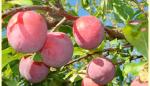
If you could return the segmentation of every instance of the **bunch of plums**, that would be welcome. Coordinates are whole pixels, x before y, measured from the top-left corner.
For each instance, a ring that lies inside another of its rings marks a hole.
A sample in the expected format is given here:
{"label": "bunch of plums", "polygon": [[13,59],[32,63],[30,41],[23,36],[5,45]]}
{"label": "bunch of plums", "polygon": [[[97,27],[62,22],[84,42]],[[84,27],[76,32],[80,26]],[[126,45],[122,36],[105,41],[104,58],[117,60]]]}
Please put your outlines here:
{"label": "bunch of plums", "polygon": [[[54,67],[56,68],[61,67],[68,63],[70,61],[73,54],[73,45],[71,40],[67,34],[60,32],[48,32],[48,30],[46,22],[42,16],[34,11],[21,11],[12,16],[12,17],[9,21],[7,28],[7,35],[9,43],[16,51],[24,53],[36,53],[36,52],[40,53],[42,58],[42,62],[37,62],[32,59],[32,55],[25,56],[21,58],[19,65],[19,70],[21,75],[27,80],[32,83],[38,83],[44,80],[47,76],[49,72],[49,67]],[[97,48],[101,43],[103,39],[104,35],[104,27],[102,24],[96,17],[92,16],[83,16],[74,21],[73,26],[73,32],[75,39],[77,43],[81,48],[88,49],[88,50]],[[115,68],[113,64],[107,59],[103,57],[102,58],[98,58],[93,60],[89,65],[87,71],[87,76],[82,82],[82,86],[98,86],[103,85],[107,83],[113,79],[115,71]]]}

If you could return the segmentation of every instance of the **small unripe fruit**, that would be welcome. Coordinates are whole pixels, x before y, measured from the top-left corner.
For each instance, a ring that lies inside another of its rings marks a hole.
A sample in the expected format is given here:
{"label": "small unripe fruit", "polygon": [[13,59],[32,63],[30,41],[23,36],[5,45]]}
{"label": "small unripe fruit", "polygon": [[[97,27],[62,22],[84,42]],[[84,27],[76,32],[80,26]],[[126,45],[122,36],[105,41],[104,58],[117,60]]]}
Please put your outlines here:
{"label": "small unripe fruit", "polygon": [[97,83],[104,85],[108,83],[114,78],[115,72],[115,66],[111,63],[113,62],[111,62],[105,58],[97,58],[93,60],[89,63],[87,71],[88,76],[92,79]]}
{"label": "small unripe fruit", "polygon": [[45,79],[47,76],[48,75],[49,69],[46,65],[41,62],[37,62],[33,61],[30,57],[23,57],[20,62],[19,67],[20,74],[27,80],[32,83],[38,83]]}
{"label": "small unripe fruit", "polygon": [[139,77],[137,77],[131,82],[131,86],[148,86],[148,82],[144,82],[140,81]]}
{"label": "small unripe fruit", "polygon": [[82,81],[82,86],[103,86],[99,84],[98,84],[88,77],[85,77]]}
{"label": "small unripe fruit", "polygon": [[49,32],[47,36],[47,38],[46,42],[44,46],[41,50],[41,52],[40,50],[42,56],[43,62],[49,66],[54,67],[60,67],[64,65],[70,61],[72,57],[73,51],[73,45],[70,39],[65,33],[59,32]]}
{"label": "small unripe fruit", "polygon": [[73,33],[76,41],[79,46],[86,49],[93,49],[98,47],[102,41],[104,36],[104,26],[102,24],[96,17],[92,16],[85,16],[81,17],[74,22],[73,27]]}
{"label": "small unripe fruit", "polygon": [[9,21],[7,28],[7,34],[8,40],[11,46],[16,50],[20,52],[27,53],[35,52],[41,49],[45,42],[47,33],[47,25],[43,17],[39,14],[35,12],[31,11],[25,11],[23,12],[19,12],[12,16],[12,17]]}

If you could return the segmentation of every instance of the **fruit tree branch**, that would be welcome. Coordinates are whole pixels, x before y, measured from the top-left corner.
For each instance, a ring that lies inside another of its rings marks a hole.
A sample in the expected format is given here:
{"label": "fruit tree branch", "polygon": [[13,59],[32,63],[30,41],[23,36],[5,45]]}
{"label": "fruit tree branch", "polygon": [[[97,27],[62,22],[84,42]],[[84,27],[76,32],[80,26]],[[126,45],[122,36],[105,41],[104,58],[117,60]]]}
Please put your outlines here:
{"label": "fruit tree branch", "polygon": [[13,8],[3,13],[2,14],[2,18],[3,18],[14,15],[16,13],[20,11],[25,11],[36,10],[40,10],[51,11],[51,9],[47,6],[23,6],[25,7],[21,7]]}
{"label": "fruit tree branch", "polygon": [[106,27],[104,28],[106,32],[110,37],[115,38],[121,39],[125,39],[125,36],[122,34],[124,33],[122,33],[117,30],[112,29],[108,29],[108,27]]}
{"label": "fruit tree branch", "polygon": [[144,6],[142,6],[139,4],[141,3],[136,0],[133,0],[134,3],[137,4],[138,9],[145,15],[146,18],[148,15],[148,14],[144,12]]}
{"label": "fruit tree branch", "polygon": [[[136,58],[132,58],[135,56],[131,56],[130,58],[130,62],[131,60],[135,60],[143,57],[144,56],[137,56]],[[124,59],[123,61],[118,62],[114,63],[114,65],[118,65],[119,63],[119,65],[125,63]]]}
{"label": "fruit tree branch", "polygon": [[[95,53],[85,55],[85,56],[80,57],[72,61],[71,61],[64,66],[67,66],[74,63],[86,58],[87,58],[95,54],[99,54],[101,52],[93,52]],[[129,60],[134,60],[144,57],[142,56],[138,56],[135,58],[134,59],[132,55],[130,58],[132,58]],[[120,64],[118,65],[125,63],[125,61],[124,60],[119,62],[114,63],[112,64],[117,65]],[[104,51],[107,51],[107,48],[106,50]],[[108,49],[108,50],[112,50],[110,49]]]}
{"label": "fruit tree branch", "polygon": [[80,57],[72,61],[71,61],[64,66],[67,66],[74,63],[79,61],[85,58],[87,58],[91,56],[92,55],[100,53],[101,52],[93,52],[95,53],[85,55],[85,56]]}
{"label": "fruit tree branch", "polygon": [[[108,49],[104,49],[103,51],[97,51],[89,54],[89,52],[87,55],[83,56],[71,61],[64,66],[67,66],[74,63],[86,58],[87,58],[95,54],[100,54],[101,52],[112,51],[118,50],[118,48],[106,48]],[[131,56],[130,59],[130,60],[134,60],[140,58],[144,57],[142,56],[137,56],[137,58],[132,58],[135,56]],[[124,60],[119,62],[114,63],[114,65],[122,64],[126,62]],[[126,45],[124,46],[122,47],[124,48],[131,47],[131,45]]]}
{"label": "fruit tree branch", "polygon": [[[55,12],[56,14],[57,15],[66,17],[66,19],[71,20],[75,20],[79,17],[76,16],[73,16],[69,14],[65,11],[60,8],[54,7],[56,6],[50,6],[52,7],[48,6],[44,6],[32,5],[34,6],[29,6],[19,7],[11,9],[10,10],[5,12],[2,14],[2,18],[7,18],[5,17],[11,16],[20,11],[24,11],[35,10],[42,10],[47,11],[51,13],[51,12]],[[120,32],[118,30],[108,29],[108,27],[105,27],[105,30],[110,37],[115,38],[121,39],[125,39],[124,35]],[[55,24],[57,25],[56,22]]]}
{"label": "fruit tree branch", "polygon": [[53,32],[57,30],[60,25],[66,21],[66,17],[64,17],[60,22],[55,25],[56,26],[52,28],[51,32]]}
{"label": "fruit tree branch", "polygon": [[34,6],[29,6],[17,7],[9,10],[3,13],[2,14],[2,18],[5,18],[9,16],[13,15],[18,12],[20,11],[24,11],[35,10],[44,10],[50,12],[55,12],[56,14],[57,15],[66,17],[68,20],[74,20],[78,18],[77,16],[73,16],[67,13],[67,12],[56,7],[44,6],[32,5]]}

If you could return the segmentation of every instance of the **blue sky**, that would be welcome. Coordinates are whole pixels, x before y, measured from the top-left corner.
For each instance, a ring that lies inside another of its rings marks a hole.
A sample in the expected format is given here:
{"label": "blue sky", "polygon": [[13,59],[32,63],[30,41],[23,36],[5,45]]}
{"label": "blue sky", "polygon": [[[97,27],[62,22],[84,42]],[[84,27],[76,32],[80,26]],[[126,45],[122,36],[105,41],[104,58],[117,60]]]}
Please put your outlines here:
{"label": "blue sky", "polygon": [[[79,7],[78,14],[78,16],[83,16],[90,15],[86,10],[81,7]],[[68,3],[72,6],[74,6],[78,3],[80,3],[80,0],[67,0]],[[108,19],[107,18],[105,22],[103,22],[105,26],[112,26],[112,22]],[[118,24],[118,26],[124,26],[122,24]],[[108,16],[110,16],[109,14]]]}
{"label": "blue sky", "polygon": [[[80,7],[78,12],[78,16],[82,16],[89,15],[89,13],[87,11]],[[67,0],[70,5],[75,6],[77,2],[80,2],[80,0]]]}
{"label": "blue sky", "polygon": [[[88,12],[81,7],[79,7],[78,14],[78,16],[81,16],[90,15]],[[80,3],[80,0],[67,0],[68,3],[72,6],[74,6],[78,3]],[[112,24],[111,20],[107,19],[106,20],[106,21],[102,23],[106,26],[112,26]],[[118,23],[117,26],[120,27],[124,27],[124,24],[122,23]],[[144,7],[144,10],[147,11],[148,11],[148,7]],[[144,0],[137,0],[139,3],[143,1]],[[112,15],[107,15],[110,16]]]}

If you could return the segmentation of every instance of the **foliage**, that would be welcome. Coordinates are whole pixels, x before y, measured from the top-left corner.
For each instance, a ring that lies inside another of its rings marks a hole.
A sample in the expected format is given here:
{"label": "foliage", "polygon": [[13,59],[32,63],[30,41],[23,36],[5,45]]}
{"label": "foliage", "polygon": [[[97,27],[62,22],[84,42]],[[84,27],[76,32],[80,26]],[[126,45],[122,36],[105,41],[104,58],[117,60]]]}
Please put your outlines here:
{"label": "foliage", "polygon": [[[76,43],[72,34],[72,26],[69,24],[62,24],[58,29],[58,31],[67,33],[70,37],[74,45],[74,51],[72,59],[77,59],[88,54],[95,52],[100,52],[95,54],[71,64],[57,69],[53,68],[49,69],[52,71],[49,74],[47,79],[42,82],[38,84],[32,84],[26,81],[19,73],[18,67],[20,58],[28,54],[20,53],[14,50],[9,44],[6,35],[6,29],[8,21],[10,17],[4,19],[2,25],[3,25],[2,34],[2,85],[5,86],[81,86],[81,82],[83,77],[84,77],[86,72],[86,68],[89,62],[94,58],[101,55],[106,55],[109,60],[110,58],[115,65],[116,63],[116,73],[115,77],[111,82],[106,85],[109,86],[129,86],[134,77],[139,75],[139,71],[143,68],[143,65],[147,62],[148,56],[148,28],[147,9],[148,5],[146,0],[142,0],[141,2],[134,0],[60,0],[64,9],[70,14],[79,16],[82,14],[87,15],[91,15],[95,16],[100,19],[105,26],[109,26],[113,27],[123,33],[126,39],[119,39],[115,38],[113,39],[107,35],[100,46],[96,49],[92,50],[86,50],[79,47]],[[2,13],[9,9],[23,6],[42,5],[48,5],[48,3],[45,3],[44,0],[2,0]],[[33,60],[40,61],[41,59],[38,53],[33,56]],[[56,4],[55,0],[49,0],[49,3]],[[135,20],[141,22],[136,25],[136,22],[128,23]],[[128,47],[124,47],[127,45],[132,45]],[[73,4],[74,1],[76,1],[76,4]],[[42,13],[42,10],[37,12]],[[81,12],[83,9],[85,13]],[[141,58],[137,58],[141,56]]]}

